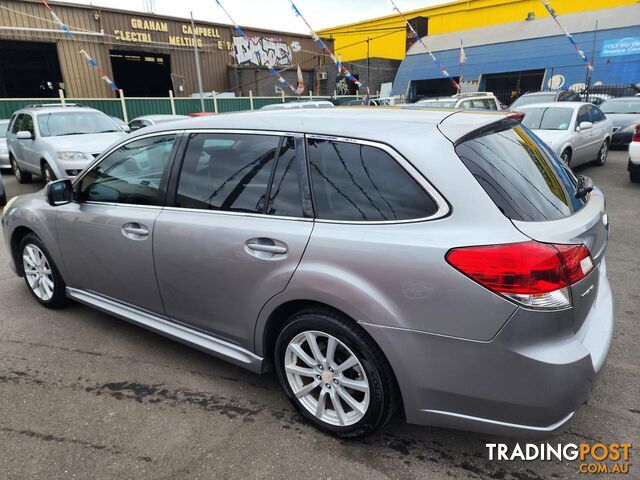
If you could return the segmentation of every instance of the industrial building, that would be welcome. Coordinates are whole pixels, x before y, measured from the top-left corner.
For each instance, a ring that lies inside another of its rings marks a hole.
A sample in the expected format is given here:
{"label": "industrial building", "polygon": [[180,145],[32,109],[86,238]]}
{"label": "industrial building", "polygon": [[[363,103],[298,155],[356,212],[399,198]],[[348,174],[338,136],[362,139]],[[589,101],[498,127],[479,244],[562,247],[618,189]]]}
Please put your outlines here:
{"label": "industrial building", "polygon": [[199,52],[204,92],[233,92],[239,95],[276,95],[279,91],[278,81],[270,75],[264,62],[268,60],[290,82],[295,85],[297,65],[301,66],[307,91],[312,90],[317,93],[332,93],[336,83],[335,67],[327,75],[326,58],[310,36],[255,29],[245,29],[250,44],[229,25],[195,22],[195,32],[189,20],[99,7],[49,2],[55,13],[73,31],[73,39],[68,39],[42,3],[36,0],[3,0],[0,4],[0,98],[37,98],[58,96],[58,89],[62,89],[68,98],[108,98],[117,95],[87,63],[80,50],[85,49],[110,78],[130,97],[166,97],[171,89],[177,97],[190,96],[198,91],[194,54],[194,33]]}
{"label": "industrial building", "polygon": [[[465,0],[408,12],[404,15],[456,82],[462,73],[462,91],[499,90],[503,101],[508,102],[512,96],[528,90],[575,87],[586,82],[586,68],[577,53],[539,0]],[[384,17],[323,30],[319,33],[334,40],[336,52],[340,57],[376,89],[384,82],[393,82],[393,93],[414,98],[455,93],[450,82],[443,77],[440,71],[398,13]],[[640,4],[635,0],[556,0],[551,3],[564,27],[572,34],[589,58],[594,57],[591,83],[640,83]],[[460,66],[460,45],[464,45],[467,62]]]}

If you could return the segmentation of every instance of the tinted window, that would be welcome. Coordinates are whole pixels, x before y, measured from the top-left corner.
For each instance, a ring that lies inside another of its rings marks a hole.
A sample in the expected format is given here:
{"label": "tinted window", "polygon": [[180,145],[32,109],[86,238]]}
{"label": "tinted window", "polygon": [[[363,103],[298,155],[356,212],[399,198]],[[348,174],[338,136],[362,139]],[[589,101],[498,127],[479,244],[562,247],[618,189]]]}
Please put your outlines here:
{"label": "tinted window", "polygon": [[639,114],[640,114],[640,98],[636,99],[615,99],[607,100],[601,104],[601,110],[605,113]]}
{"label": "tinted window", "polygon": [[18,117],[13,127],[12,132],[16,133],[19,131],[27,131],[34,135],[34,130],[33,119],[31,115],[27,114],[22,114],[18,116]]}
{"label": "tinted window", "polygon": [[19,114],[16,118],[12,126],[11,132],[14,134],[20,131],[23,118],[25,117],[25,114]]}
{"label": "tinted window", "polygon": [[90,170],[81,180],[81,195],[84,201],[90,201],[147,205],[156,205],[160,203],[159,194],[160,183],[168,161],[175,137],[173,134],[142,139],[128,143],[111,153]]}
{"label": "tinted window", "polygon": [[538,130],[567,130],[571,124],[571,120],[573,115],[573,109],[564,107],[528,107],[521,110],[526,115],[522,123],[528,128]]}
{"label": "tinted window", "polygon": [[176,202],[178,207],[256,213],[265,213],[267,188],[281,137],[264,135],[222,134],[196,134],[191,137],[180,177]]}
{"label": "tinted window", "polygon": [[269,201],[267,213],[272,215],[302,217],[304,216],[302,206],[300,188],[300,183],[299,172],[296,164],[295,149],[295,143],[293,138],[287,137],[283,143],[278,158],[269,195]]}
{"label": "tinted window", "polygon": [[577,127],[578,126],[583,122],[591,122],[591,118],[585,105],[579,109],[577,116],[576,123]]}
{"label": "tinted window", "polygon": [[603,113],[602,113],[598,107],[592,106],[591,105],[587,107],[590,113],[591,118],[593,123],[596,123],[606,119],[606,118]]}
{"label": "tinted window", "polygon": [[381,149],[352,143],[312,139],[308,143],[310,170],[313,187],[313,192],[318,218],[351,221],[387,221],[423,218],[434,214],[437,210],[437,206],[431,198],[395,160]]}
{"label": "tinted window", "polygon": [[456,147],[456,152],[463,162],[501,211],[508,217],[515,220],[534,221],[554,220],[565,217],[580,209],[584,205],[584,201],[575,198],[576,188],[575,178],[550,151],[541,142],[522,127],[487,135],[467,141]]}

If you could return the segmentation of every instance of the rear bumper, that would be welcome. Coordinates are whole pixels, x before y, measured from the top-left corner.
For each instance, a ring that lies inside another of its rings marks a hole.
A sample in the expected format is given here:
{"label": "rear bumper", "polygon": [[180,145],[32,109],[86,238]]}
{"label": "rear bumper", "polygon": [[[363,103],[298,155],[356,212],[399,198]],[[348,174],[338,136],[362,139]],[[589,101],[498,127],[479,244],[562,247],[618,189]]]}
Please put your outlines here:
{"label": "rear bumper", "polygon": [[567,428],[575,411],[589,399],[595,374],[601,369],[611,344],[614,325],[614,311],[611,290],[603,267],[600,272],[598,295],[589,314],[577,333],[570,328],[572,311],[542,313],[518,309],[495,338],[489,342],[478,342],[394,328],[363,325],[386,353],[400,385],[408,423],[412,423],[531,438],[550,436]]}

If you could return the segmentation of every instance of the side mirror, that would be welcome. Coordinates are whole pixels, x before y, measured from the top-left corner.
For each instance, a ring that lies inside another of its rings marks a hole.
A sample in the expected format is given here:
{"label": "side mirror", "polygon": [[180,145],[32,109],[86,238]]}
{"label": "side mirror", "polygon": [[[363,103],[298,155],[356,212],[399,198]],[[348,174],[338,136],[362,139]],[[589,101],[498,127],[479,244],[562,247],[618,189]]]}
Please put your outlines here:
{"label": "side mirror", "polygon": [[48,183],[45,188],[46,199],[51,206],[61,206],[72,202],[74,195],[72,182],[68,179],[64,179]]}
{"label": "side mirror", "polygon": [[16,138],[20,140],[29,140],[33,139],[33,135],[31,132],[27,131],[18,131],[16,135]]}
{"label": "side mirror", "polygon": [[578,127],[578,131],[582,131],[591,129],[592,127],[593,129],[593,123],[585,121],[582,121]]}
{"label": "side mirror", "polygon": [[122,125],[120,129],[126,133],[130,133],[131,131],[131,129],[129,125]]}

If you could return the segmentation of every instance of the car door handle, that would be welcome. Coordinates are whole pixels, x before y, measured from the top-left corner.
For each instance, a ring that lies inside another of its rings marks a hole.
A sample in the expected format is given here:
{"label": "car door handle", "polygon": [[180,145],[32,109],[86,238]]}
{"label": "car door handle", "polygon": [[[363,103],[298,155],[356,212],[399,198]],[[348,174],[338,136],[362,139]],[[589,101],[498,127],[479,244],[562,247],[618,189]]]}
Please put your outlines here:
{"label": "car door handle", "polygon": [[149,230],[145,226],[138,223],[128,223],[122,226],[122,232],[125,237],[135,239],[139,239],[142,237],[147,237],[149,234]]}
{"label": "car door handle", "polygon": [[282,255],[287,253],[287,249],[286,247],[273,244],[269,244],[259,243],[254,241],[252,242],[247,242],[247,247],[252,250],[256,251],[269,253]]}

